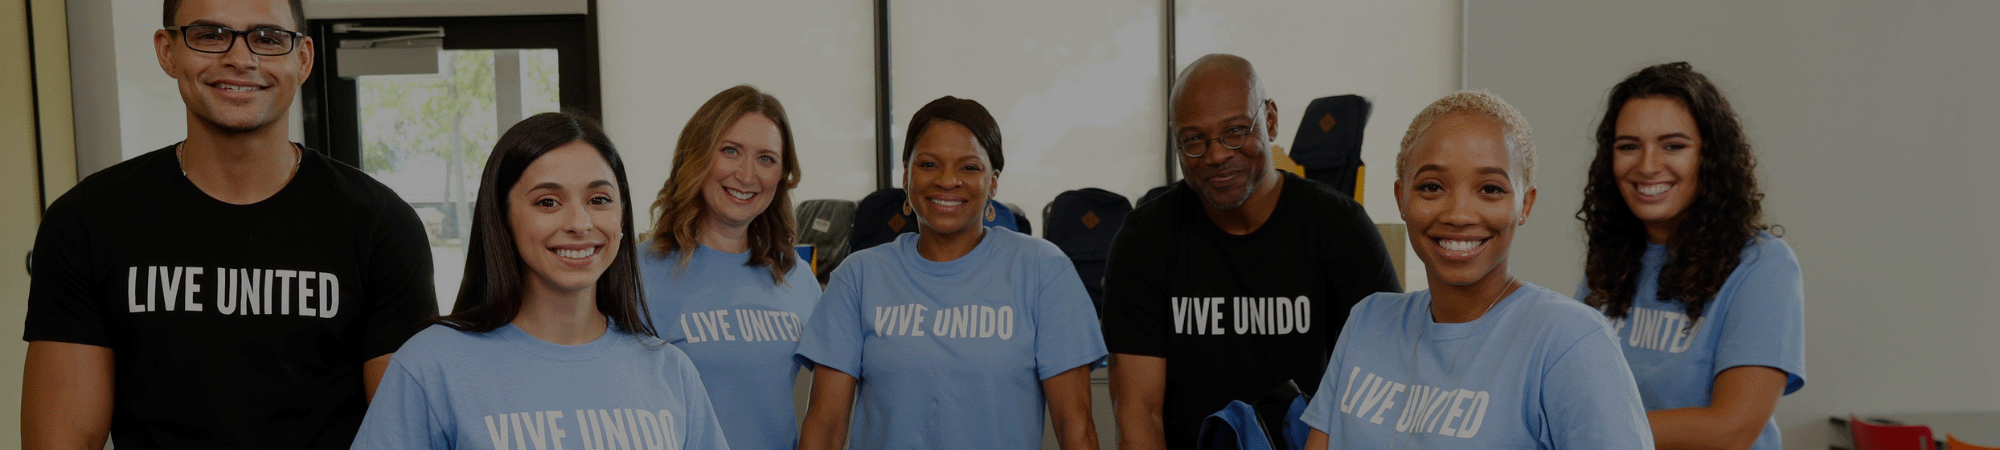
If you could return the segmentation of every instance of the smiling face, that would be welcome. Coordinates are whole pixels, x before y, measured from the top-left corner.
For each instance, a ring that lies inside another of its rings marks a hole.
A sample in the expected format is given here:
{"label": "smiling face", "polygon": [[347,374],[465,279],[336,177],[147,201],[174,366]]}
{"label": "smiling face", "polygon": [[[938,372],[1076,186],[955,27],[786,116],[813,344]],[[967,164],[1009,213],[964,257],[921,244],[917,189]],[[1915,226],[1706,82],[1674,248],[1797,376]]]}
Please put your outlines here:
{"label": "smiling face", "polygon": [[507,194],[508,218],[514,241],[525,267],[524,279],[529,291],[574,292],[592,288],[617,255],[622,233],[622,202],[615,173],[596,148],[578,140],[547,152],[532,162]]}
{"label": "smiling face", "polygon": [[1650,242],[1663,244],[1684,217],[1698,194],[1701,139],[1696,123],[1685,104],[1678,99],[1665,97],[1645,97],[1628,100],[1621,109],[1615,127],[1615,140],[1613,146],[1613,170],[1619,191],[1628,206],[1647,228]]}
{"label": "smiling face", "polygon": [[713,150],[709,171],[701,189],[701,196],[706,206],[702,220],[703,225],[727,228],[745,228],[754,219],[770,207],[784,173],[782,163],[783,137],[776,123],[761,114],[751,113],[743,116],[725,131]]}
{"label": "smiling face", "polygon": [[905,186],[922,235],[951,235],[981,228],[983,209],[997,186],[997,171],[993,171],[985,150],[967,127],[956,122],[939,121],[927,127],[914,146],[915,151],[908,163]]}
{"label": "smiling face", "polygon": [[[232,44],[230,50],[220,54],[199,52],[185,46],[180,31],[155,31],[154,42],[160,67],[175,79],[191,118],[225,132],[244,133],[260,130],[275,123],[281,126],[298,87],[305,80],[313,65],[314,45],[310,38],[300,36],[295,50],[286,55],[268,56],[252,54],[241,37]],[[176,13],[176,25],[210,25],[245,31],[261,28],[301,31],[301,24],[294,24],[289,2],[282,0],[184,0]]]}
{"label": "smiling face", "polygon": [[1461,111],[1442,116],[1410,147],[1406,172],[1396,183],[1396,199],[1408,225],[1410,242],[1425,265],[1431,285],[1467,286],[1481,281],[1506,280],[1506,261],[1516,227],[1524,223],[1534,203],[1535,190],[1521,186],[1519,169],[1505,144],[1503,123],[1476,111]]}
{"label": "smiling face", "polygon": [[1247,80],[1224,73],[1206,73],[1190,77],[1174,109],[1175,142],[1217,137],[1246,132],[1250,135],[1239,149],[1232,150],[1213,140],[1205,142],[1206,151],[1189,151],[1203,155],[1191,158],[1177,153],[1186,183],[1211,207],[1222,210],[1231,210],[1243,205],[1276,175],[1269,160],[1268,146],[1275,130],[1275,106],[1268,102],[1253,105]]}

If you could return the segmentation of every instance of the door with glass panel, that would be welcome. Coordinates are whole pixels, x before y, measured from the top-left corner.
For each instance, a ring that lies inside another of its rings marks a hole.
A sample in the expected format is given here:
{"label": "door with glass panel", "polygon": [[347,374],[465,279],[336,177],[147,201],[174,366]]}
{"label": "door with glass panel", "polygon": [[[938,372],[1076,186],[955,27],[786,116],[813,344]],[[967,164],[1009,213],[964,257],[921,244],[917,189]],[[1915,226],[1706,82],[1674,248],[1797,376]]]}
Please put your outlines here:
{"label": "door with glass panel", "polygon": [[388,186],[415,209],[426,230],[436,271],[436,289],[442,312],[449,313],[463,274],[472,212],[482,170],[497,138],[516,122],[534,114],[570,108],[596,115],[595,61],[584,16],[521,16],[473,18],[316,20],[308,27],[318,46],[318,69],[303,94],[307,144],[358,168]]}

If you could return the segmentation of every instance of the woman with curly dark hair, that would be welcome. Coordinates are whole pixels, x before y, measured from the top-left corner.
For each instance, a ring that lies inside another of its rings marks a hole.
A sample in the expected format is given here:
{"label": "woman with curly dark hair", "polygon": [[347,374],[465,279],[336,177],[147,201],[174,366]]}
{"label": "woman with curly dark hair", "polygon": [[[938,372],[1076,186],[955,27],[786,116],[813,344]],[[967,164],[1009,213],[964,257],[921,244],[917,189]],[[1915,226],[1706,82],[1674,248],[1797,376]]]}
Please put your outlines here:
{"label": "woman with curly dark hair", "polygon": [[1612,321],[1641,394],[1658,448],[1780,448],[1780,435],[1772,415],[1779,398],[1804,386],[1802,278],[1795,255],[1762,219],[1762,194],[1754,178],[1755,161],[1738,117],[1713,84],[1683,61],[1644,68],[1613,87],[1595,136],[1597,145],[1578,218],[1584,222],[1588,243],[1585,280],[1575,296],[1603,311]]}

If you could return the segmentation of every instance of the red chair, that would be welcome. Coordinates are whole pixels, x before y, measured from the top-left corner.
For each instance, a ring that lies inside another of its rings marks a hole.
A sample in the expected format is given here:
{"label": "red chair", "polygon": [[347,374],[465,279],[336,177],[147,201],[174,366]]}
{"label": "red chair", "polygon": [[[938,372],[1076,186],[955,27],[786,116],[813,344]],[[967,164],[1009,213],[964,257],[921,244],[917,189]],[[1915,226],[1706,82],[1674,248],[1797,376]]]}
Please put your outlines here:
{"label": "red chair", "polygon": [[1881,425],[1866,422],[1850,414],[1849,428],[1852,435],[1855,450],[1936,450],[1933,434],[1929,427],[1920,425]]}

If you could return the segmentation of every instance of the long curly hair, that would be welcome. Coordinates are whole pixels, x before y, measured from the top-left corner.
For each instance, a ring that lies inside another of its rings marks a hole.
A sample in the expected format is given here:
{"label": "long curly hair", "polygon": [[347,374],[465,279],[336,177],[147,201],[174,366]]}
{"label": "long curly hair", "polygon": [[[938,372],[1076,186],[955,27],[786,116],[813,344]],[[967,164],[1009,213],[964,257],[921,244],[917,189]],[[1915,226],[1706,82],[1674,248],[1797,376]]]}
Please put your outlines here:
{"label": "long curly hair", "polygon": [[1684,213],[1684,218],[1665,243],[1668,259],[1658,275],[1658,299],[1683,303],[1690,329],[1740,261],[1742,249],[1770,225],[1763,222],[1761,203],[1764,197],[1754,178],[1756,162],[1738,116],[1716,87],[1685,61],[1646,67],[1611,88],[1605,112],[1595,132],[1596,152],[1589,169],[1583,204],[1575,216],[1583,222],[1587,237],[1586,276],[1589,293],[1583,300],[1614,318],[1626,317],[1635,296],[1648,237],[1644,226],[1625,201],[1619,189],[1613,161],[1617,119],[1626,102],[1639,98],[1670,98],[1680,100],[1689,110],[1701,139],[1696,197]]}
{"label": "long curly hair", "polygon": [[657,255],[667,255],[678,251],[677,269],[685,269],[697,247],[698,220],[709,208],[700,196],[722,135],[740,119],[749,114],[761,114],[776,124],[783,142],[780,154],[782,174],[769,206],[751,221],[748,232],[750,257],[748,265],[768,268],[775,284],[785,284],[785,275],[800,261],[795,250],[795,219],[792,209],[791,191],[797,187],[802,175],[788,118],[782,105],[776,98],[749,85],[739,85],[718,93],[699,108],[685,126],[676,145],[670,171],[671,177],[659,191],[651,208],[657,219],[653,226],[649,251]]}

